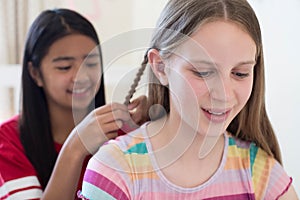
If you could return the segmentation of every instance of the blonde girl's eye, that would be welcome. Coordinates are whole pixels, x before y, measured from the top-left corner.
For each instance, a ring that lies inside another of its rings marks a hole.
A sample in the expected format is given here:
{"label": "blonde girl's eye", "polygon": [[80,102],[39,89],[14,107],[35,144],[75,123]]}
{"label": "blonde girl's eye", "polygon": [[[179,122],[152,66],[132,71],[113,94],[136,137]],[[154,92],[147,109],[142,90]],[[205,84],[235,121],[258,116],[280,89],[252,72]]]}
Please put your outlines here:
{"label": "blonde girl's eye", "polygon": [[247,77],[251,74],[247,72],[248,73],[238,72],[232,72],[233,75],[240,79],[242,79]]}
{"label": "blonde girl's eye", "polygon": [[215,72],[211,70],[212,71],[194,71],[194,74],[199,77],[202,78],[207,78],[213,75],[214,75]]}

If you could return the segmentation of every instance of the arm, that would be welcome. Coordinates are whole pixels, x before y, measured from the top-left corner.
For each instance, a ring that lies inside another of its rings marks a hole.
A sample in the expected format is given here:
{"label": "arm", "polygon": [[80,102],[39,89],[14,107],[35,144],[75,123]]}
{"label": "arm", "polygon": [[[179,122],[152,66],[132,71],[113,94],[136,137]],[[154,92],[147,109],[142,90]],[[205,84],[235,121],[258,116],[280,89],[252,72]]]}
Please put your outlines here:
{"label": "arm", "polygon": [[53,172],[43,195],[43,199],[74,199],[84,160],[87,155],[92,154],[106,141],[117,136],[116,132],[122,124],[121,120],[125,120],[129,118],[129,115],[125,106],[120,104],[109,104],[96,109],[90,113],[87,117],[74,128],[65,142],[56,162]]}
{"label": "arm", "polygon": [[285,193],[278,199],[281,200],[298,200],[298,199],[297,195],[293,186],[291,185],[286,193]]}
{"label": "arm", "polygon": [[[106,105],[96,109],[89,114],[81,123],[76,126],[64,144],[56,162],[53,172],[43,195],[43,199],[74,199],[76,192],[84,160],[87,155],[95,153],[101,145],[109,139],[117,137],[117,130],[122,126],[123,122],[133,123],[129,114],[126,106],[116,103],[112,104]],[[145,104],[130,105],[127,107],[134,109],[136,105],[140,111]],[[138,116],[136,119],[140,120]]]}
{"label": "arm", "polygon": [[75,195],[83,164],[84,159],[86,155],[83,150],[82,144],[80,144],[80,140],[77,135],[74,129],[69,137],[58,156],[55,166],[50,179],[44,191],[42,199],[74,199]]}

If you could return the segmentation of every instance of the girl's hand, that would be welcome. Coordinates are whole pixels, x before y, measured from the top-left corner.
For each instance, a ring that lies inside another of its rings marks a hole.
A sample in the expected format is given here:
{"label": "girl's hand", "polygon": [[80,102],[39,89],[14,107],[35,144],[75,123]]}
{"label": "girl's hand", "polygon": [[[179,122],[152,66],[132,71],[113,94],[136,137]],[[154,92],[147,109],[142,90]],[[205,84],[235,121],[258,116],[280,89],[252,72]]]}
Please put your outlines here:
{"label": "girl's hand", "polygon": [[144,122],[148,121],[148,116],[147,101],[147,97],[143,95],[134,100],[128,105],[128,109],[130,113],[131,117],[131,119],[123,123],[123,126],[118,131],[118,135],[123,135],[129,132],[134,130],[144,123]]}
{"label": "girl's hand", "polygon": [[78,154],[83,157],[89,154],[94,154],[98,149],[101,146],[109,139],[113,139],[118,136],[129,132],[139,127],[143,123],[147,120],[147,100],[146,96],[140,96],[127,106],[119,103],[113,103],[105,105],[95,109],[84,118],[72,131],[66,142],[66,146],[67,145],[76,151],[79,151]]}
{"label": "girl's hand", "polygon": [[77,147],[76,146],[76,150],[78,150],[83,154],[82,156],[90,154],[94,154],[98,149],[104,143],[109,139],[113,139],[118,135],[117,132],[120,127],[122,127],[124,122],[131,121],[131,118],[127,108],[125,105],[117,103],[112,103],[95,109],[84,118],[73,130],[70,137],[68,137],[67,141],[68,143],[75,142]]}
{"label": "girl's hand", "polygon": [[128,109],[131,115],[132,119],[136,124],[141,125],[147,121],[149,120],[148,113],[147,101],[147,97],[145,95],[141,95],[143,96],[140,96],[136,99],[131,102],[128,106]]}

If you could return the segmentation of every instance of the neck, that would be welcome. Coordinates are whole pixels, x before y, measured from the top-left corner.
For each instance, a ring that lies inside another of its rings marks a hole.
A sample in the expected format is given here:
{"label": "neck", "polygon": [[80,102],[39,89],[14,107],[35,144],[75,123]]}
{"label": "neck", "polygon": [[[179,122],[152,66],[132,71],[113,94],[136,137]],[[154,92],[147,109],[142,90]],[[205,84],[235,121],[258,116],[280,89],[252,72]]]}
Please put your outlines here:
{"label": "neck", "polygon": [[207,137],[202,133],[200,133],[185,123],[180,123],[168,116],[149,124],[147,127],[147,133],[155,134],[150,136],[150,141],[152,145],[154,155],[159,168],[167,179],[177,185],[184,187],[194,187],[203,183],[213,176],[221,164],[224,148],[224,139],[223,134],[216,136]]}
{"label": "neck", "polygon": [[[149,133],[154,134],[150,139],[156,158],[161,164],[166,166],[172,162],[176,160],[186,160],[192,159],[203,160],[210,159],[210,157],[218,155],[217,158],[221,158],[222,156],[224,144],[224,139],[223,134],[217,134],[214,136],[208,136],[196,130],[188,124],[180,120],[175,119],[174,116],[168,115],[150,124],[147,128]],[[173,161],[167,160],[165,159],[168,158],[173,159]]]}

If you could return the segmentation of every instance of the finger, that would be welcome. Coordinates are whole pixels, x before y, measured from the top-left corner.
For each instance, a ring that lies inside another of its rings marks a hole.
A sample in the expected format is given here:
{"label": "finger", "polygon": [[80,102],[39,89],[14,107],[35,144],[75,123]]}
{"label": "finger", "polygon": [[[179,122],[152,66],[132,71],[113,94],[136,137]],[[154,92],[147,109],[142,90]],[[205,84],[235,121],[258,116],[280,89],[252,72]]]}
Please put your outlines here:
{"label": "finger", "polygon": [[146,105],[147,101],[147,97],[145,95],[141,95],[143,96],[140,96],[136,99],[135,99],[128,104],[128,109],[131,110],[135,109],[136,108],[140,105],[141,106]]}
{"label": "finger", "polygon": [[107,133],[106,135],[108,139],[115,139],[118,135],[119,134],[115,131],[113,132]]}
{"label": "finger", "polygon": [[138,110],[134,112],[131,112],[131,118],[133,122],[130,123],[133,123],[138,124],[142,121],[143,117],[142,112],[139,110]]}
{"label": "finger", "polygon": [[112,104],[108,104],[95,109],[94,112],[95,114],[99,115],[111,112],[116,110],[120,110],[127,111],[128,109],[125,105],[118,103],[110,103]]}
{"label": "finger", "polygon": [[99,128],[102,129],[99,131],[106,135],[112,132],[115,132],[123,126],[123,122],[120,120],[116,120],[118,121],[109,122],[111,123],[101,124]]}
{"label": "finger", "polygon": [[136,108],[136,106],[137,108],[140,103],[141,102],[137,99],[136,99],[134,100],[131,102],[130,101],[130,105],[129,103],[127,107],[129,109],[127,110],[132,110]]}
{"label": "finger", "polygon": [[135,111],[131,111],[130,114],[132,119],[136,124],[140,124],[145,122],[149,120],[148,114],[148,110],[147,110],[146,106],[142,107],[138,107]]}
{"label": "finger", "polygon": [[123,121],[127,121],[131,119],[131,117],[128,111],[118,110],[114,110],[116,111],[109,112],[101,115],[97,115],[96,118],[99,124],[104,124],[113,122],[119,120]]}

